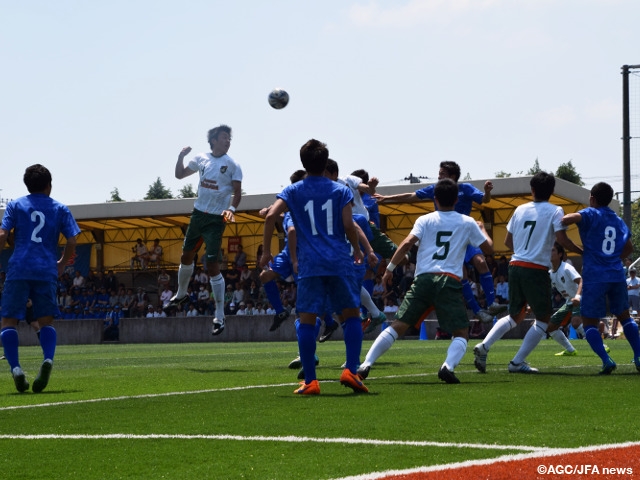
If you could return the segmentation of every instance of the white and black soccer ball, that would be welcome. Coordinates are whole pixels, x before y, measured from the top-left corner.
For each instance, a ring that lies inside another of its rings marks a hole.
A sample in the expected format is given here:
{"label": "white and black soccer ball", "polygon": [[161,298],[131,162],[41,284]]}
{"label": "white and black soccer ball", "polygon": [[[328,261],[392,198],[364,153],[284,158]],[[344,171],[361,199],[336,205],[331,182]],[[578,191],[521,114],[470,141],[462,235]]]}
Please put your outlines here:
{"label": "white and black soccer ball", "polygon": [[268,101],[271,107],[275,109],[281,109],[287,106],[289,99],[289,95],[286,91],[282,89],[276,88],[269,93],[268,97]]}

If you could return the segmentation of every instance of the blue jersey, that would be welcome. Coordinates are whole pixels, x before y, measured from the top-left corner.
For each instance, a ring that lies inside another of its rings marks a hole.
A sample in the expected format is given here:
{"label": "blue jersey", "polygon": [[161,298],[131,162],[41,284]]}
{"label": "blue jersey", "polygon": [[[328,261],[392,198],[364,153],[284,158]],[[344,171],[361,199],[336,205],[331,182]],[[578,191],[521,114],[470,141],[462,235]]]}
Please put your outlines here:
{"label": "blue jersey", "polygon": [[80,229],[68,208],[47,195],[38,193],[28,195],[8,203],[3,219],[1,228],[7,231],[14,230],[15,248],[8,262],[7,280],[22,280],[57,281],[58,275],[57,262],[60,257],[58,246],[59,239],[61,234],[68,238],[76,236],[80,233]]}
{"label": "blue jersey", "polygon": [[299,265],[298,278],[353,275],[353,262],[350,245],[347,241],[342,218],[342,210],[353,201],[353,195],[348,187],[321,176],[308,176],[304,180],[288,186],[277,196],[286,203],[296,228],[297,240],[297,254]]}
{"label": "blue jersey", "polygon": [[293,221],[291,217],[290,212],[285,212],[282,223],[283,228],[284,232],[284,247],[282,251],[284,253],[288,255],[289,255],[288,240],[287,233],[289,229],[293,226]]}
{"label": "blue jersey", "polygon": [[577,224],[583,246],[583,268],[582,273],[583,283],[619,282],[625,282],[624,268],[621,259],[621,253],[630,236],[628,228],[622,219],[609,207],[588,208],[578,211],[581,215],[581,221]]}
{"label": "blue jersey", "polygon": [[361,192],[361,196],[363,203],[369,214],[369,221],[373,222],[374,225],[379,228],[380,226],[380,216],[378,204],[374,197],[366,193]]}
{"label": "blue jersey", "polygon": [[[469,183],[458,183],[458,200],[455,206],[455,211],[464,215],[470,215],[474,202],[479,204],[482,203],[484,197],[484,193]],[[435,183],[415,192],[417,197],[422,200],[434,200]]]}
{"label": "blue jersey", "polygon": [[[355,223],[361,228],[366,238],[370,243],[373,238],[373,233],[370,226],[369,222],[364,215],[357,214],[353,214],[353,218]],[[367,269],[367,262],[365,257],[364,261],[359,264],[354,264],[354,269],[359,278],[364,277]],[[364,255],[364,247],[360,242],[360,248]],[[350,249],[351,247],[349,243]]]}

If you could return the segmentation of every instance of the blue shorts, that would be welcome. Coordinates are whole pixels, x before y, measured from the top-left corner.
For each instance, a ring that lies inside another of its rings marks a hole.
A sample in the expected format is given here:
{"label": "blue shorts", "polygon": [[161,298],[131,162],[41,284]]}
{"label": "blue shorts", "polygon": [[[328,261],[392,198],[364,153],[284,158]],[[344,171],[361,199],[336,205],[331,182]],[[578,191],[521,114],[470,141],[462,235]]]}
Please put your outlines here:
{"label": "blue shorts", "polygon": [[276,255],[273,259],[269,264],[270,269],[278,274],[282,280],[289,282],[293,282],[297,281],[297,274],[294,273],[293,268],[290,257],[288,253],[283,251]]}
{"label": "blue shorts", "polygon": [[298,280],[296,307],[296,312],[322,314],[326,312],[334,312],[341,314],[344,309],[351,308],[358,309],[360,306],[360,299],[361,281],[354,274],[347,277],[339,276],[331,276],[309,277]]}
{"label": "blue shorts", "polygon": [[607,314],[607,300],[609,312],[614,315],[619,315],[629,309],[628,295],[626,282],[608,282],[583,284],[581,304],[581,316],[587,318],[604,318]]}
{"label": "blue shorts", "polygon": [[483,253],[481,249],[470,244],[467,247],[464,260],[464,263],[470,263],[473,258],[477,255],[483,255]]}
{"label": "blue shorts", "polygon": [[57,303],[56,290],[56,282],[29,280],[10,280],[5,282],[2,298],[1,314],[3,318],[11,318],[21,320],[25,319],[26,315],[26,306],[28,299],[32,299],[33,311],[33,317],[36,319],[49,316],[58,317],[60,314]]}

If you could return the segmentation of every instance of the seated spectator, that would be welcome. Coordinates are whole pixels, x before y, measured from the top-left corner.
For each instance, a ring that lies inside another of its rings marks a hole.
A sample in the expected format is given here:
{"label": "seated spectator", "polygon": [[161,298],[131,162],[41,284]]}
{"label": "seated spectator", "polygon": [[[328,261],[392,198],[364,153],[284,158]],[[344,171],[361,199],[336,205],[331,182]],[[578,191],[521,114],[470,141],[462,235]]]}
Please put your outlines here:
{"label": "seated spectator", "polygon": [[245,315],[256,315],[255,307],[254,303],[250,298],[248,301],[247,299],[245,310]]}
{"label": "seated spectator", "polygon": [[[131,288],[127,288],[124,297],[121,293],[119,296],[120,301],[119,302],[121,306],[123,317],[128,318],[131,316],[135,307],[136,298]],[[121,287],[121,292],[123,289]]]}
{"label": "seated spectator", "polygon": [[260,289],[255,281],[252,280],[249,287],[247,291],[249,298],[250,298],[255,302],[257,302],[260,298],[260,293],[261,295]]}
{"label": "seated spectator", "polygon": [[495,289],[495,297],[496,301],[500,304],[508,304],[508,283],[503,275],[499,275],[497,283]]}
{"label": "seated spectator", "polygon": [[171,289],[170,291],[169,285],[165,285],[163,290],[159,298],[160,302],[162,306],[166,306],[170,301],[173,296],[173,293]]}
{"label": "seated spectator", "polygon": [[108,310],[104,323],[103,339],[106,341],[119,341],[119,322],[122,315],[120,304],[116,304],[112,309]]}
{"label": "seated spectator", "polygon": [[66,307],[71,307],[72,303],[72,298],[69,294],[68,296],[67,290],[63,288],[64,289],[61,289],[57,299],[59,309],[63,309]]}
{"label": "seated spectator", "polygon": [[[113,308],[115,305],[120,303],[120,296],[118,293],[117,289],[112,289],[111,291],[110,289],[109,303]],[[124,295],[124,288],[123,290],[122,289]]]}
{"label": "seated spectator", "polygon": [[208,289],[204,285],[200,285],[199,290],[197,294],[197,298],[198,306],[207,308],[208,306],[209,301],[210,297],[210,293]]}
{"label": "seated spectator", "polygon": [[160,306],[156,306],[154,312],[154,318],[167,317],[167,316],[162,307]]}
{"label": "seated spectator", "polygon": [[247,264],[247,256],[243,249],[243,245],[237,245],[237,248],[234,261],[234,266],[240,270],[241,269],[245,268]]}
{"label": "seated spectator", "polygon": [[268,315],[275,315],[276,313],[275,309],[271,306],[272,305],[268,303],[266,304],[265,313]]}
{"label": "seated spectator", "polygon": [[236,282],[235,286],[235,290],[233,292],[233,303],[237,306],[239,306],[241,302],[244,303],[245,301],[245,291],[242,287],[242,285],[240,282]]}
{"label": "seated spectator", "polygon": [[72,283],[73,287],[77,287],[80,288],[85,287],[85,278],[84,278],[79,270],[75,270],[75,276]]}
{"label": "seated spectator", "polygon": [[[224,296],[224,306],[225,314],[232,314],[230,304],[232,303],[233,299],[233,291],[232,286],[227,284]],[[235,310],[234,308],[234,312],[235,314]]]}
{"label": "seated spectator", "polygon": [[385,301],[385,305],[383,311],[384,313],[395,314],[398,310],[398,306],[394,301],[392,297],[386,297]]}
{"label": "seated spectator", "polygon": [[162,269],[160,274],[158,276],[157,281],[158,291],[158,295],[160,295],[165,289],[165,287],[169,287],[171,280],[170,274],[168,273],[166,269]]}
{"label": "seated spectator", "polygon": [[227,270],[225,276],[225,280],[226,284],[233,285],[235,285],[239,280],[240,282],[240,271],[233,265],[231,269]]}
{"label": "seated spectator", "polygon": [[159,239],[155,239],[148,256],[149,265],[154,265],[158,268],[160,268],[163,258],[163,247],[159,243]]}
{"label": "seated spectator", "polygon": [[149,303],[149,299],[148,295],[144,291],[142,287],[138,287],[137,292],[135,296],[135,300],[134,315],[131,316],[140,317],[145,316],[145,311],[147,310]]}
{"label": "seated spectator", "polygon": [[132,247],[132,251],[134,254],[130,262],[130,266],[133,270],[135,265],[139,265],[142,270],[146,268],[149,257],[149,253],[147,248],[144,244],[141,238],[136,239],[136,246]]}
{"label": "seated spectator", "polygon": [[113,290],[118,291],[120,286],[118,283],[118,279],[113,270],[109,270],[106,276],[105,277],[105,286],[106,286],[108,291],[109,291]]}
{"label": "seated spectator", "polygon": [[101,306],[99,307],[111,305],[110,304],[110,296],[106,289],[103,285],[100,289],[96,294],[96,299],[95,304]]}
{"label": "seated spectator", "polygon": [[376,275],[371,297],[375,304],[380,308],[384,306],[384,301],[383,297],[385,292],[385,287],[382,281],[382,275]]}
{"label": "seated spectator", "polygon": [[151,318],[155,317],[155,309],[153,305],[149,304],[147,307],[146,319],[147,318]]}
{"label": "seated spectator", "polygon": [[244,301],[243,301],[239,303],[239,307],[236,313],[238,315],[246,315],[246,305]]}
{"label": "seated spectator", "polygon": [[248,290],[252,280],[252,274],[251,270],[247,267],[243,267],[239,268],[240,272],[240,280],[239,280],[245,290]]}
{"label": "seated spectator", "polygon": [[254,310],[256,315],[265,315],[266,313],[266,311],[263,306],[263,303],[259,301],[259,302],[256,303],[256,306]]}
{"label": "seated spectator", "polygon": [[199,316],[199,313],[196,307],[196,304],[194,303],[190,303],[189,305],[189,309],[186,315],[188,317]]}
{"label": "seated spectator", "polygon": [[194,273],[193,282],[194,289],[199,290],[200,285],[204,286],[208,284],[209,282],[209,278],[206,272],[200,267],[198,267]]}

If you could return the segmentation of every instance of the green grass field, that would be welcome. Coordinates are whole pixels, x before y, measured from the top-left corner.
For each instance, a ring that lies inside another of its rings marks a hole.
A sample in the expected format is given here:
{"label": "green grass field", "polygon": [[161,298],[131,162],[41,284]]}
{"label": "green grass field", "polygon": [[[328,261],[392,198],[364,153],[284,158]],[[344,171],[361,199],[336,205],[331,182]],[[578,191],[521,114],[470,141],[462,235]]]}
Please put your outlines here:
{"label": "green grass field", "polygon": [[[510,453],[524,453],[543,447],[571,447],[637,441],[640,422],[636,413],[640,376],[631,362],[632,354],[626,340],[608,341],[619,368],[610,376],[597,376],[600,362],[584,341],[573,341],[580,355],[573,357],[555,357],[560,348],[551,340],[543,341],[528,360],[542,372],[537,375],[509,374],[506,367],[521,341],[501,340],[490,351],[487,374],[477,373],[473,365],[472,342],[462,364],[455,370],[462,383],[451,386],[438,381],[436,373],[444,358],[449,341],[401,340],[373,367],[366,383],[372,393],[358,396],[337,382],[344,359],[344,343],[335,340],[318,345],[321,396],[294,396],[297,372],[286,367],[298,352],[296,343],[259,343],[59,346],[51,382],[43,394],[17,393],[7,367],[0,383],[0,437],[2,478],[18,479],[73,478],[258,479],[328,479],[373,472],[496,457]],[[42,360],[40,347],[23,347],[20,360],[31,382]],[[371,342],[364,342],[363,358]]]}

